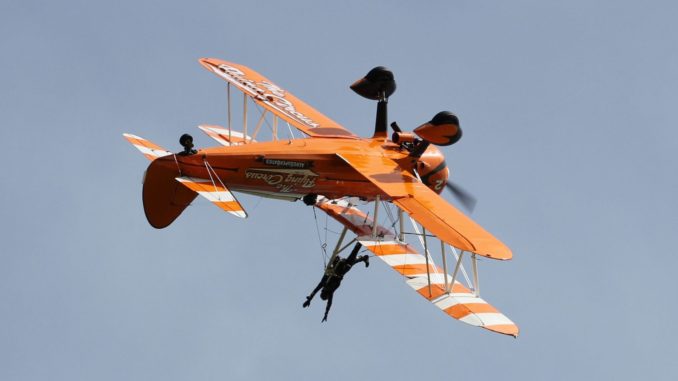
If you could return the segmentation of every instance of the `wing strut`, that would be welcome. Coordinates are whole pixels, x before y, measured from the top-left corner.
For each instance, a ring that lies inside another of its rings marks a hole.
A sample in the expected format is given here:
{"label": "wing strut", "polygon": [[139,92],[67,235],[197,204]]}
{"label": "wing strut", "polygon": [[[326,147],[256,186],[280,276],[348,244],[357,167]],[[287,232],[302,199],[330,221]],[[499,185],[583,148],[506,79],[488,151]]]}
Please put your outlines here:
{"label": "wing strut", "polygon": [[432,297],[431,282],[430,270],[429,255],[428,246],[427,242],[428,242],[426,235],[426,230],[422,227],[424,245],[424,249],[426,262],[427,276],[428,285],[429,297]]}
{"label": "wing strut", "polygon": [[477,255],[473,252],[471,256],[472,258],[472,266],[474,278],[474,293],[478,298],[480,295],[479,280],[478,276],[477,261]]}
{"label": "wing strut", "polygon": [[378,222],[377,224],[378,218],[378,209],[380,201],[380,195],[378,194],[377,193],[375,201],[374,216],[373,218],[374,222],[372,230],[372,238],[377,238],[377,230]]}
{"label": "wing strut", "polygon": [[444,287],[447,293],[449,293],[448,278],[447,270],[446,257],[445,248],[445,244],[443,241],[439,241],[441,242],[441,253],[443,265],[444,281]]}
{"label": "wing strut", "polygon": [[231,105],[231,85],[229,82],[227,85],[227,101],[228,105],[227,118],[229,137],[229,141],[231,141],[232,122]]}
{"label": "wing strut", "polygon": [[[243,93],[243,132],[244,136],[247,136],[247,109],[248,99],[247,94]],[[247,143],[245,140],[245,144]]]}
{"label": "wing strut", "polygon": [[404,234],[404,222],[403,215],[404,213],[402,209],[398,208],[399,229],[399,240],[400,242],[404,242],[405,241]]}

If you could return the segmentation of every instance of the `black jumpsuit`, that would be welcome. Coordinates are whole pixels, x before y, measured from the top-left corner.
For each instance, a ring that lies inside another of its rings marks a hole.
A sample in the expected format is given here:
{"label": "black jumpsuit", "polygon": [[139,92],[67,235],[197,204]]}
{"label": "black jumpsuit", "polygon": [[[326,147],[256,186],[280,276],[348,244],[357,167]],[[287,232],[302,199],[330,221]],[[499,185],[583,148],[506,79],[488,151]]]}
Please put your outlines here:
{"label": "black jumpsuit", "polygon": [[322,289],[320,296],[321,300],[327,300],[327,304],[324,317],[322,321],[326,321],[330,309],[332,304],[333,294],[340,285],[346,273],[358,262],[365,262],[367,267],[369,264],[369,259],[367,255],[357,257],[357,254],[361,247],[359,242],[348,257],[344,259],[337,256],[331,264],[327,268],[320,282],[308,297],[303,306],[308,307],[315,294]]}

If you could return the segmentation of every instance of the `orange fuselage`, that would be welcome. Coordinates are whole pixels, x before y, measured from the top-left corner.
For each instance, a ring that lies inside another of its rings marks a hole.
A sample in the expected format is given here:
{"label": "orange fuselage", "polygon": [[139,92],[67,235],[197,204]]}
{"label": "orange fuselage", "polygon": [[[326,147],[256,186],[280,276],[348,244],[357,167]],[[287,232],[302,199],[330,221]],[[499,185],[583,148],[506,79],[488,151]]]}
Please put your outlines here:
{"label": "orange fuselage", "polygon": [[[176,168],[178,176],[186,176],[208,179],[216,174],[215,182],[223,182],[229,189],[277,198],[298,198],[308,194],[319,194],[331,199],[350,196],[372,201],[379,194],[382,200],[390,199],[361,174],[348,165],[338,154],[357,154],[379,157],[386,157],[399,163],[400,167],[411,175],[417,160],[410,157],[408,152],[395,143],[380,139],[331,138],[315,138],[309,139],[282,140],[267,142],[201,149],[197,154],[187,156],[173,155],[160,158],[166,166]],[[449,174],[441,152],[431,145],[419,161],[417,169],[423,181],[439,194]]]}

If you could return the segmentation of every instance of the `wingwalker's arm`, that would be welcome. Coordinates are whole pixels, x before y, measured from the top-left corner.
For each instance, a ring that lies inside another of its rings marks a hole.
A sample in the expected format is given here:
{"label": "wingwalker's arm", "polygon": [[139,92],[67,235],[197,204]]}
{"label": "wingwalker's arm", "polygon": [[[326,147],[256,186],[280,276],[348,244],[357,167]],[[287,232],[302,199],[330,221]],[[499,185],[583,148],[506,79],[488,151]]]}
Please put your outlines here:
{"label": "wingwalker's arm", "polygon": [[312,292],[312,293],[307,296],[306,300],[303,304],[304,309],[305,308],[310,306],[311,301],[317,292],[321,290],[325,285],[327,282],[328,276],[324,275],[319,283],[316,287]]}

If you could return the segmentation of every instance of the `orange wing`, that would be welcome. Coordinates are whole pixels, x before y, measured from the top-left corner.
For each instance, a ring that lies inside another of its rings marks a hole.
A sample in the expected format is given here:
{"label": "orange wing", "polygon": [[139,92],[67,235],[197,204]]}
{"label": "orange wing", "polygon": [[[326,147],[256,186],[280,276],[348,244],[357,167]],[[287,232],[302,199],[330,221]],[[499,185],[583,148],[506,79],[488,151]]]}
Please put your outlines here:
{"label": "orange wing", "polygon": [[519,332],[518,326],[502,313],[455,279],[454,284],[448,284],[448,279],[452,279],[451,275],[447,275],[438,267],[434,264],[432,258],[427,261],[425,254],[420,254],[413,246],[398,240],[394,232],[383,226],[377,225],[377,237],[372,237],[372,232],[374,221],[365,213],[342,200],[328,200],[324,198],[320,198],[315,206],[322,210],[356,234],[359,242],[382,260],[395,271],[402,275],[408,285],[448,315],[467,324],[481,327],[491,331],[508,335],[517,336]]}
{"label": "orange wing", "polygon": [[512,258],[512,254],[509,248],[456,208],[450,204],[420,181],[410,174],[402,170],[396,162],[384,157],[342,153],[337,155],[364,176],[392,199],[393,203],[408,214],[430,232],[435,235],[441,240],[464,251],[470,252],[494,259],[507,260]]}
{"label": "orange wing", "polygon": [[286,121],[304,133],[312,137],[333,137],[358,138],[353,134],[337,123],[281,88],[257,72],[245,66],[213,58],[201,58],[200,62],[204,67],[233,85],[260,105]]}

